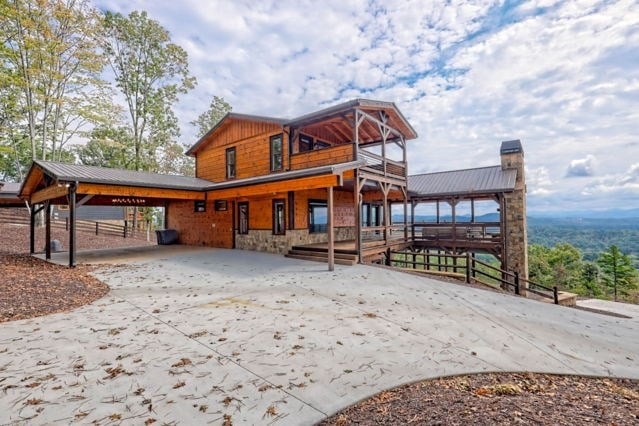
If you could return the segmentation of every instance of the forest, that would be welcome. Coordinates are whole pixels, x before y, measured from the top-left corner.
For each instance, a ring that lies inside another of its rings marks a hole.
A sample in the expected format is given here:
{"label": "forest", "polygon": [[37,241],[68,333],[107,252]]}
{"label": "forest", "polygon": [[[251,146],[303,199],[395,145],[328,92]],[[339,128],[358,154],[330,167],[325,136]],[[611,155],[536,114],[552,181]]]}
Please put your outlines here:
{"label": "forest", "polygon": [[[189,60],[186,50],[172,42],[169,32],[144,12],[134,11],[127,15],[97,9],[87,0],[59,1],[8,0],[0,2],[0,36],[3,42],[0,46],[0,181],[21,181],[33,160],[49,160],[172,174],[193,174],[193,160],[183,155],[184,147],[179,139],[181,133],[174,107],[180,97],[196,87],[197,79],[189,70]],[[199,136],[205,133],[232,107],[221,98],[211,95],[210,107],[190,122]]]}

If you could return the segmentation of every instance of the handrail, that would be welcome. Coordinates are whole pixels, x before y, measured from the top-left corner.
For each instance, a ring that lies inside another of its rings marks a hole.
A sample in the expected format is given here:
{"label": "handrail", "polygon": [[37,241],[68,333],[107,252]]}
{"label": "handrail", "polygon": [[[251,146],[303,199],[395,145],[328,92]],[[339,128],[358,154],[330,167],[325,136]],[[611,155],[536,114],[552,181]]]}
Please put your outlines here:
{"label": "handrail", "polygon": [[[559,304],[558,291],[558,286],[548,287],[534,282],[527,279],[520,278],[518,273],[501,269],[481,260],[471,258],[470,253],[460,255],[444,253],[430,254],[421,252],[403,251],[398,251],[390,250],[391,258],[393,254],[403,255],[404,259],[392,259],[392,262],[403,264],[405,268],[409,264],[418,265],[430,268],[432,266],[439,268],[445,268],[447,273],[450,267],[456,273],[459,268],[465,270],[467,283],[471,283],[471,278],[478,274],[492,279],[503,285],[514,289],[515,294],[520,295],[520,284],[524,282],[528,283],[527,291],[542,297],[553,299],[554,304]],[[419,255],[425,258],[423,262],[408,260],[409,255],[415,256]],[[476,267],[477,264],[492,271],[498,272],[500,276],[495,276],[487,272]],[[439,262],[431,262],[427,261],[430,257],[434,257],[438,258]],[[456,259],[465,258],[465,264],[457,264]],[[552,295],[538,290],[536,288],[542,289],[552,293]],[[448,263],[448,259],[453,259],[453,265]],[[440,263],[443,257],[445,263]],[[512,283],[508,278],[512,278]]]}

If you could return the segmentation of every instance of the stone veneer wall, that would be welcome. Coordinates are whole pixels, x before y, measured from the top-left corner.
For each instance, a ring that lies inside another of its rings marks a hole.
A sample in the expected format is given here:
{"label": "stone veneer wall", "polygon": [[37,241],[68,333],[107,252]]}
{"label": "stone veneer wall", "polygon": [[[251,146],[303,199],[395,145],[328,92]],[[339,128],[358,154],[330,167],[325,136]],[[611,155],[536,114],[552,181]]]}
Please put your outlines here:
{"label": "stone veneer wall", "polygon": [[517,175],[514,192],[505,194],[506,210],[506,227],[507,231],[506,240],[506,262],[509,270],[518,272],[520,277],[528,279],[527,225],[526,212],[526,191],[523,149],[522,152],[502,154],[501,159],[502,169],[517,169]]}
{"label": "stone veneer wall", "polygon": [[[307,229],[300,229],[296,230],[286,230],[286,235],[273,235],[272,230],[250,230],[248,234],[236,234],[236,248],[239,249],[270,252],[280,254],[284,254],[288,252],[292,246],[324,242],[327,242],[327,233],[309,233]],[[350,240],[355,240],[355,227],[335,227],[335,241]]]}

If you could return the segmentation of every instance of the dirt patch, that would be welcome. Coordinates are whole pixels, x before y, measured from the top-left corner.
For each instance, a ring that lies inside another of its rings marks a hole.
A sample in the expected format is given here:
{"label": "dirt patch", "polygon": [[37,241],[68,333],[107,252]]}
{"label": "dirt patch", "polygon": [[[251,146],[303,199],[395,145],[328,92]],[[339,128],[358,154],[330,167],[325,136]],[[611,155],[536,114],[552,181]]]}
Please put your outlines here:
{"label": "dirt patch", "polygon": [[526,373],[500,373],[461,376],[424,381],[386,391],[346,409],[324,421],[319,425],[393,425],[397,424],[462,425],[472,424],[487,425],[564,425],[587,424],[634,425],[639,424],[639,380],[617,379],[606,379]]}
{"label": "dirt patch", "polygon": [[73,269],[52,264],[30,256],[22,254],[0,253],[0,322],[30,318],[69,310],[90,303],[106,294],[109,290],[108,286],[88,274],[88,268],[80,267]]}

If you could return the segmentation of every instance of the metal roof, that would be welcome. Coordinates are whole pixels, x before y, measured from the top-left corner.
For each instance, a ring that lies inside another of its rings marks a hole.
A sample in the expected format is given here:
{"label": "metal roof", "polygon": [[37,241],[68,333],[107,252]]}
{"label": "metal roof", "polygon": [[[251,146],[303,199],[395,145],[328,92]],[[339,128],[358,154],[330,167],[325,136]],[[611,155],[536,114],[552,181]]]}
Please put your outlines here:
{"label": "metal roof", "polygon": [[512,140],[508,141],[503,141],[500,148],[500,154],[503,155],[503,154],[516,153],[523,152],[523,148],[520,140]]}
{"label": "metal roof", "polygon": [[241,179],[233,180],[212,184],[203,189],[208,191],[222,189],[265,183],[298,178],[322,175],[330,173],[335,174],[348,170],[352,170],[365,164],[362,160],[348,162],[290,171]]}
{"label": "metal roof", "polygon": [[7,182],[0,182],[0,196],[8,197],[9,196],[16,196],[19,192],[22,182],[17,183]]}
{"label": "metal roof", "polygon": [[34,163],[39,167],[48,175],[58,181],[65,182],[74,182],[121,185],[127,186],[174,189],[191,190],[200,190],[204,187],[213,183],[204,179],[186,176],[161,174],[155,173],[109,168],[44,161],[37,160]]}
{"label": "metal roof", "polygon": [[514,191],[517,172],[516,169],[512,169],[502,170],[501,166],[486,167],[470,169],[449,171],[408,176],[408,189],[413,196],[422,197],[431,197],[461,195],[484,194],[503,192],[509,192]]}

